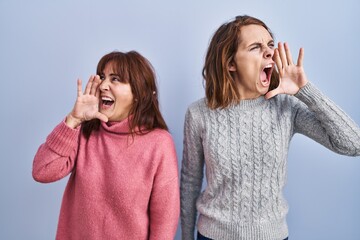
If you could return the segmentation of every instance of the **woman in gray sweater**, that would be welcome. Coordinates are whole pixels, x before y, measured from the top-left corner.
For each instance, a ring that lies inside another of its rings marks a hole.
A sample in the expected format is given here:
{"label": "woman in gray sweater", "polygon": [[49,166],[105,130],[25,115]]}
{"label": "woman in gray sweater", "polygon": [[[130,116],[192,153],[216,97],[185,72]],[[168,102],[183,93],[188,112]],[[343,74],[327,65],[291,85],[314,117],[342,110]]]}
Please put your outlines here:
{"label": "woman in gray sweater", "polygon": [[[279,43],[276,49],[270,29],[260,20],[249,16],[238,16],[232,21],[221,25],[213,36],[209,45],[203,70],[205,82],[206,98],[197,101],[190,105],[186,113],[184,131],[184,145],[181,175],[181,211],[182,239],[193,240],[198,212],[197,231],[198,239],[233,240],[282,240],[288,237],[286,218],[288,206],[282,192],[286,179],[286,165],[289,143],[295,133],[304,134],[337,153],[352,156],[360,156],[360,128],[343,111],[324,95],[307,79],[303,67],[304,50],[300,48],[298,60],[294,64],[288,44]],[[201,192],[204,167],[206,166],[207,187]]]}

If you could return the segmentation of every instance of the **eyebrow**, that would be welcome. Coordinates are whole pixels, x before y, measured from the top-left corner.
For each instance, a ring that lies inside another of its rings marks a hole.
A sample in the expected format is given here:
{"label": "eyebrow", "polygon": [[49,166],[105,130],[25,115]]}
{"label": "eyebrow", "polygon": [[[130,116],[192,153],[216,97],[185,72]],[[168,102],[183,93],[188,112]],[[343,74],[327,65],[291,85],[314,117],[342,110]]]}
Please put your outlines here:
{"label": "eyebrow", "polygon": [[[247,47],[257,46],[261,46],[263,44],[260,42],[255,42],[251,44]],[[269,40],[267,44],[275,43],[274,42],[274,40],[270,40],[270,42]]]}
{"label": "eyebrow", "polygon": [[[113,76],[120,77],[120,75],[114,73],[110,73],[109,76],[112,77]],[[102,73],[99,75],[105,76],[104,72],[100,72]]]}
{"label": "eyebrow", "polygon": [[120,77],[120,75],[114,73],[110,73],[112,74],[109,74],[109,76],[113,76]]}

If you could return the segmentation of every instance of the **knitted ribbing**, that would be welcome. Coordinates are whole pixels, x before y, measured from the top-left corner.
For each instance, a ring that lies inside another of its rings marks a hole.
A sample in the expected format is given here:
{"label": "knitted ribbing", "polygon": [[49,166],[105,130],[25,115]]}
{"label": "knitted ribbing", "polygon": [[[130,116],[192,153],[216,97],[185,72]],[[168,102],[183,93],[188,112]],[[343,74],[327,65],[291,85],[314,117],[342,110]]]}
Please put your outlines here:
{"label": "knitted ribbing", "polygon": [[[182,239],[187,240],[194,240],[195,222],[197,211],[200,215],[197,226],[199,231],[208,238],[225,240],[229,239],[264,240],[284,239],[289,235],[285,219],[288,209],[286,201],[283,197],[282,191],[286,181],[286,160],[290,141],[294,134],[299,132],[314,139],[330,149],[343,154],[352,155],[360,155],[360,129],[348,116],[309,82],[296,96],[280,95],[266,101],[264,97],[251,100],[244,100],[237,104],[224,109],[211,110],[207,106],[204,98],[191,105],[186,113],[184,131],[184,145],[181,175],[181,205]],[[207,186],[201,193],[204,163],[206,164],[206,174]]]}

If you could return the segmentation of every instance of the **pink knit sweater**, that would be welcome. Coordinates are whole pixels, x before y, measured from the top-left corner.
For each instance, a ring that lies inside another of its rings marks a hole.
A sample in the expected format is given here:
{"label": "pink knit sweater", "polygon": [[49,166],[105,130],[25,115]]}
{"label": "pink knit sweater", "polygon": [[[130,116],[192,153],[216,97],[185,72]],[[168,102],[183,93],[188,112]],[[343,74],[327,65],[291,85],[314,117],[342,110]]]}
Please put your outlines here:
{"label": "pink knit sweater", "polygon": [[128,132],[128,120],[110,125],[102,123],[99,131],[93,131],[89,139],[85,139],[78,129],[70,129],[63,121],[53,130],[47,138],[45,143],[40,146],[35,156],[33,164],[33,176],[36,181],[46,183],[56,181],[71,173],[63,198],[59,219],[56,239],[136,239],[143,240],[147,239],[166,240],[173,239],[177,228],[179,215],[179,200],[178,169],[176,153],[172,137],[167,131],[158,129],[144,135],[135,135],[133,140],[131,136],[118,134]]}

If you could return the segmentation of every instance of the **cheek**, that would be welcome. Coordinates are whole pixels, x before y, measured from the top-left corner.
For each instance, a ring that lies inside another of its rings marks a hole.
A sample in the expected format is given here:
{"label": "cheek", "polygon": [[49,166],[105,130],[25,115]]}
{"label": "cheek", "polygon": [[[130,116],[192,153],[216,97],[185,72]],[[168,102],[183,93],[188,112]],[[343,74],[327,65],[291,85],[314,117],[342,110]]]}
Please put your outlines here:
{"label": "cheek", "polygon": [[239,70],[239,76],[245,80],[249,81],[251,79],[255,77],[254,74],[256,73],[256,69],[253,65],[249,64],[245,64],[247,65],[243,65]]}
{"label": "cheek", "polygon": [[242,56],[237,59],[237,67],[238,73],[239,75],[248,76],[254,74],[257,70],[259,68],[260,62],[252,56],[246,55],[247,56]]}
{"label": "cheek", "polygon": [[127,98],[131,100],[132,101],[134,97],[133,98],[133,94],[131,90],[132,89],[128,89],[126,93]]}
{"label": "cheek", "polygon": [[127,87],[122,87],[124,88],[119,88],[116,95],[119,100],[128,102],[131,101],[131,103],[133,99],[133,95],[131,89],[132,88]]}
{"label": "cheek", "polygon": [[133,102],[133,97],[131,93],[125,93],[127,94],[123,94],[120,98],[120,99],[123,103],[127,105]]}
{"label": "cheek", "polygon": [[131,91],[127,93],[126,96],[123,97],[126,99],[124,99],[127,103],[127,104],[131,106],[133,104],[133,100],[134,100],[132,92]]}

